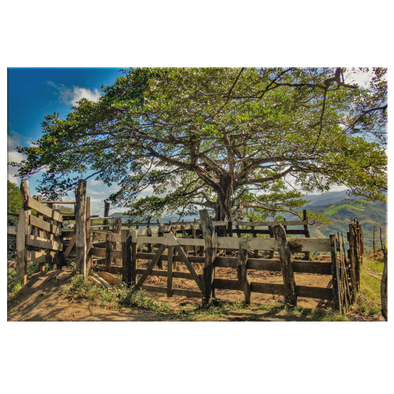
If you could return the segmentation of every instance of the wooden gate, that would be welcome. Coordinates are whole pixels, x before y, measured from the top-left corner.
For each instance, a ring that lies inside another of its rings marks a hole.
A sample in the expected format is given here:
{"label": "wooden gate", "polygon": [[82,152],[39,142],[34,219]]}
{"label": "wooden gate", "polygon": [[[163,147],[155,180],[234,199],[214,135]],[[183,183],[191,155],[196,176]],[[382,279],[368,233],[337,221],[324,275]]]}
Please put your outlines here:
{"label": "wooden gate", "polygon": [[[131,229],[132,244],[154,243],[160,245],[156,253],[152,257],[152,254],[137,254],[131,261],[132,266],[132,271],[135,271],[136,275],[141,274],[140,278],[136,282],[136,289],[142,288],[148,291],[166,293],[168,297],[175,295],[181,295],[193,297],[201,297],[202,285],[201,277],[196,272],[189,257],[181,246],[187,246],[191,245],[198,246],[204,246],[204,240],[181,238],[176,238],[172,232],[168,233],[166,237],[137,237],[137,232]],[[173,288],[173,278],[179,278],[192,279],[198,287],[199,291],[183,290]],[[149,275],[162,276],[166,274],[167,278],[167,287],[149,286],[143,285]],[[183,272],[177,272],[173,271],[174,261],[174,252],[177,252],[178,261],[182,261],[188,269],[189,273]],[[146,270],[136,268],[136,257],[151,257]],[[164,259],[167,260],[167,273],[163,270],[154,270],[160,259]],[[168,248],[168,253],[165,257],[163,253]]]}
{"label": "wooden gate", "polygon": [[[62,237],[61,239],[63,218],[61,214],[31,197],[29,194],[29,188],[27,180],[22,180],[21,189],[23,200],[23,205],[19,214],[18,224],[16,230],[16,244],[17,266],[18,277],[25,286],[27,279],[26,270],[28,261],[39,262],[42,271],[44,264],[55,264],[60,268],[64,262]],[[35,214],[31,213],[34,209]]]}

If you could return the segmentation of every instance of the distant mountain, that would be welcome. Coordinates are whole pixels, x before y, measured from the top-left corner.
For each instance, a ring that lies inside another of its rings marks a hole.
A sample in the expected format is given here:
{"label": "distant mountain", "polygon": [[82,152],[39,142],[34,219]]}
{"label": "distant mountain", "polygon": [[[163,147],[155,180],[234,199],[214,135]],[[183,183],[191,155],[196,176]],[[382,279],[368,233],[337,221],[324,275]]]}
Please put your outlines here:
{"label": "distant mountain", "polygon": [[333,203],[339,202],[347,198],[354,198],[352,197],[347,196],[346,191],[340,191],[338,192],[328,192],[321,194],[315,195],[311,194],[304,197],[303,198],[310,201],[308,204],[313,206],[322,205],[335,204]]}
{"label": "distant mountain", "polygon": [[[366,252],[370,252],[372,248],[373,228],[375,225],[375,233],[376,247],[380,246],[379,230],[382,229],[382,238],[385,243],[387,228],[387,202],[376,201],[371,202],[358,198],[346,196],[346,191],[329,192],[319,195],[310,195],[303,197],[310,202],[302,208],[310,212],[318,212],[331,221],[330,225],[310,226],[311,236],[317,238],[322,237],[326,237],[331,233],[343,233],[346,241],[346,233],[349,228],[349,224],[356,216],[362,225]],[[174,224],[178,219],[179,215],[172,215],[159,220],[167,223],[170,219]],[[111,217],[121,217],[127,220],[127,216],[122,215],[122,213],[113,213]],[[182,218],[185,221],[193,221],[195,217],[190,216]],[[292,218],[292,214],[286,214],[285,216],[288,220]],[[155,218],[151,223],[158,222]]]}

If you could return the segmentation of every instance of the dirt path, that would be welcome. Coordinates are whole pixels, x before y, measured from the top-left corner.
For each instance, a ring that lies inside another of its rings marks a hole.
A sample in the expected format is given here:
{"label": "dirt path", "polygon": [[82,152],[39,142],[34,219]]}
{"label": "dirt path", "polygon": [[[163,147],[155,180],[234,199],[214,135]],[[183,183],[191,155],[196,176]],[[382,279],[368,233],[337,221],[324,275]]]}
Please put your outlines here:
{"label": "dirt path", "polygon": [[165,320],[163,316],[149,311],[125,309],[121,310],[112,310],[91,306],[88,301],[74,301],[63,295],[65,289],[71,278],[72,271],[50,271],[52,272],[39,273],[31,276],[27,285],[21,292],[16,299],[9,303],[7,314],[8,321],[160,321]]}
{"label": "dirt path", "polygon": [[[63,294],[72,277],[72,270],[60,270],[34,274],[30,277],[27,286],[23,288],[18,296],[8,304],[8,311],[7,315],[8,321],[164,321],[174,319],[169,315],[163,315],[155,312],[126,308],[119,310],[113,310],[94,306],[88,300],[73,300]],[[304,320],[293,316],[276,316],[251,307],[246,314],[234,312],[223,318],[218,318],[217,320],[235,321],[240,320],[267,320],[271,321]],[[147,296],[159,302],[168,304],[171,309],[176,310],[192,306],[201,306],[201,298],[188,298],[180,296],[174,296],[168,299],[164,294],[147,292]],[[330,278],[316,275],[304,275],[296,277],[297,283],[325,287],[329,285]],[[278,274],[256,271],[250,271],[250,279],[254,281],[263,281],[271,283],[281,283],[282,277]],[[221,300],[235,302],[244,300],[243,292],[231,290],[217,290],[215,296]],[[275,295],[252,293],[252,302],[257,304],[280,301],[282,297]],[[315,308],[322,305],[322,301],[311,299],[299,298],[299,306],[306,308]],[[195,285],[194,281],[184,280],[174,280],[174,286],[186,289],[194,289]],[[217,273],[218,277],[231,279],[234,275],[233,270],[218,268]],[[146,283],[165,287],[165,278],[153,277],[148,278]]]}

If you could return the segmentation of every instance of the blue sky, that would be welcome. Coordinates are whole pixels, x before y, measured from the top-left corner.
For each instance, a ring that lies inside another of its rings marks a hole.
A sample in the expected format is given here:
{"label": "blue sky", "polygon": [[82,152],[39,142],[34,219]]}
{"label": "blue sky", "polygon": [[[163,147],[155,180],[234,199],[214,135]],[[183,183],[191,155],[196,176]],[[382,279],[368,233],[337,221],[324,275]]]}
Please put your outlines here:
{"label": "blue sky", "polygon": [[[122,75],[119,68],[7,68],[7,94],[8,108],[7,113],[8,161],[19,161],[23,159],[22,155],[16,152],[16,145],[27,146],[41,137],[41,125],[45,115],[59,113],[59,117],[63,118],[72,110],[71,106],[83,97],[93,100],[98,98],[101,91],[100,86],[113,84],[118,76]],[[88,195],[91,196],[92,212],[101,214],[104,206],[103,200],[114,190],[94,180],[88,180]],[[29,179],[30,191],[33,196],[36,192],[37,181],[41,178],[39,173]],[[16,169],[8,167],[8,180],[19,185],[20,179],[15,177]],[[73,193],[70,193],[69,197],[64,200],[73,199]]]}
{"label": "blue sky", "polygon": [[[27,146],[41,137],[41,125],[45,115],[59,113],[59,118],[64,118],[72,110],[72,106],[83,97],[96,101],[100,95],[102,85],[112,85],[118,76],[123,75],[119,68],[7,68],[7,100],[8,104],[7,117],[8,153],[7,161],[13,161],[20,162],[24,156],[16,151],[16,145]],[[91,210],[93,214],[103,214],[104,200],[117,189],[116,183],[109,188],[100,181],[88,179],[88,194],[91,198]],[[38,174],[29,178],[30,192],[33,195],[37,193],[36,187],[42,175]],[[16,183],[19,187],[20,179],[15,176],[17,169],[8,166],[7,176],[10,181]],[[68,197],[64,198],[65,201],[74,199],[74,193],[70,192]],[[125,211],[120,208],[113,208],[110,213]],[[331,191],[336,191],[346,189],[343,187],[334,187]]]}

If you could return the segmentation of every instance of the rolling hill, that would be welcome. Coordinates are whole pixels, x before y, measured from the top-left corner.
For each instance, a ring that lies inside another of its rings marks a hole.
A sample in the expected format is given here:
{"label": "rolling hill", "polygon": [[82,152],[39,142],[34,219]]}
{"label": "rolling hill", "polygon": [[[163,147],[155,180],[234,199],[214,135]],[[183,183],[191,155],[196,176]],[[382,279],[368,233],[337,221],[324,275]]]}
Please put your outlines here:
{"label": "rolling hill", "polygon": [[[386,242],[387,233],[387,202],[376,201],[372,202],[347,196],[344,190],[339,192],[329,192],[319,195],[309,195],[304,198],[310,202],[302,208],[310,212],[317,212],[323,215],[332,222],[328,225],[310,226],[311,237],[326,237],[331,233],[342,232],[345,238],[349,227],[349,224],[356,216],[363,228],[364,241],[367,254],[372,250],[373,228],[375,226],[376,247],[380,246],[379,235],[379,230],[382,229],[382,237],[384,242]],[[160,222],[177,221],[179,217],[175,214],[161,219]],[[189,216],[182,219],[186,221],[193,221],[194,217]],[[120,213],[115,213],[110,216],[118,216],[128,219]],[[287,219],[291,219],[293,215],[285,215]],[[155,218],[152,222],[157,222]]]}

